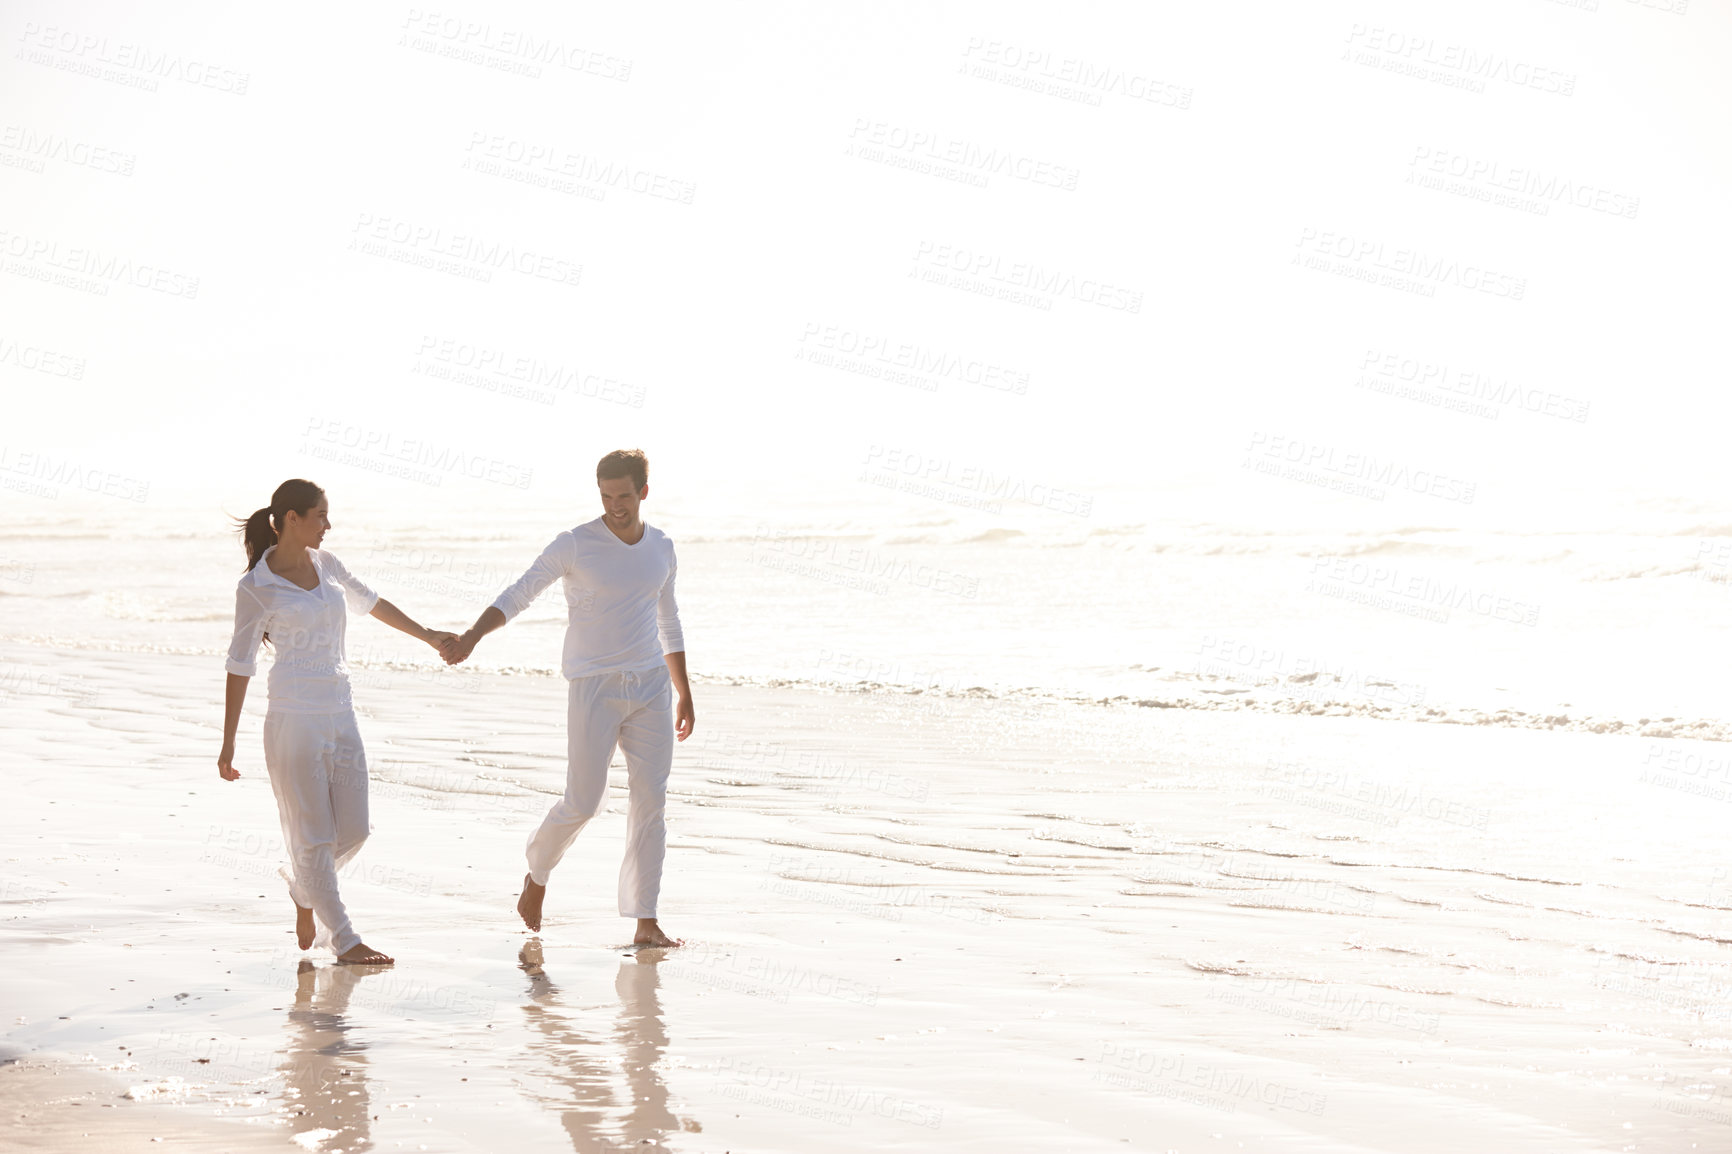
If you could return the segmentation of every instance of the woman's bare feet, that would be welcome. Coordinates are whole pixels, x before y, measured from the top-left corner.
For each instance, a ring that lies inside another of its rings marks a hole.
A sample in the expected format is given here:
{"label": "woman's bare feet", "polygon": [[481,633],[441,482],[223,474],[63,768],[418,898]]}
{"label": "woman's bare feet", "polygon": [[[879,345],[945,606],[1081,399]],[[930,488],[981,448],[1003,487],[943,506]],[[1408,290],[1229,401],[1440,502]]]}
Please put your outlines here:
{"label": "woman's bare feet", "polygon": [[530,876],[526,873],[523,889],[516,907],[526,926],[532,931],[539,931],[541,927],[543,901],[546,891],[546,887],[533,882]]}
{"label": "woman's bare feet", "polygon": [[309,908],[301,907],[296,904],[296,932],[300,950],[307,950],[312,946],[316,933],[313,911]]}
{"label": "woman's bare feet", "polygon": [[394,959],[360,943],[338,956],[338,964],[353,965],[394,965]]}
{"label": "woman's bare feet", "polygon": [[633,944],[660,947],[677,947],[684,945],[684,940],[670,938],[661,930],[655,918],[639,918]]}

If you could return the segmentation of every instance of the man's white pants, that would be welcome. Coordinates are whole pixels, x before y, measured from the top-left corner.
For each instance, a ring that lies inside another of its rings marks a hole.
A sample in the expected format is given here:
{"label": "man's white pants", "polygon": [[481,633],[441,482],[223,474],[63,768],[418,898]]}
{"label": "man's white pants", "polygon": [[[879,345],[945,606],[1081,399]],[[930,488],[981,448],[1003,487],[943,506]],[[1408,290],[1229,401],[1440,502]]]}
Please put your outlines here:
{"label": "man's white pants", "polygon": [[267,713],[263,728],[266,767],[275,793],[291,868],[283,872],[296,905],[313,910],[319,930],[314,941],[340,955],[361,942],[338,894],[337,873],[358,851],[370,833],[367,766],[353,711],[327,714]]}
{"label": "man's white pants", "polygon": [[666,843],[665,804],[674,743],[673,690],[665,664],[652,669],[599,674],[569,681],[568,730],[568,780],[564,797],[551,808],[526,845],[530,879],[542,886],[581,830],[604,807],[609,766],[616,746],[624,753],[628,775],[629,803],[626,844],[619,879],[619,911],[622,917],[653,918],[656,914]]}

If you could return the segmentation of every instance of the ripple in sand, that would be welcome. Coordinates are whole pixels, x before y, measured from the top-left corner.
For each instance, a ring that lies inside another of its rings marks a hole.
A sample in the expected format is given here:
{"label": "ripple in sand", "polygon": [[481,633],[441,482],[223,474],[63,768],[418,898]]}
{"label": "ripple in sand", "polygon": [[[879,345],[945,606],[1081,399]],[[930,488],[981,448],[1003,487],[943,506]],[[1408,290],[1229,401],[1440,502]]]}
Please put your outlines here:
{"label": "ripple in sand", "polygon": [[1128,843],[1108,841],[1104,839],[1081,836],[1068,836],[1047,832],[1032,832],[1029,836],[1035,840],[1070,844],[1089,848],[1120,852],[1130,852],[1134,847]]}
{"label": "ripple in sand", "polygon": [[1732,937],[1706,932],[1667,925],[1660,925],[1655,928],[1662,932],[1675,935],[1718,944],[1732,944]]}
{"label": "ripple in sand", "polygon": [[1290,859],[1303,858],[1316,858],[1318,855],[1294,851],[1281,851],[1212,840],[1193,844],[1204,848]]}
{"label": "ripple in sand", "polygon": [[1221,961],[1186,959],[1184,965],[1199,972],[1220,974],[1272,982],[1301,982],[1323,985],[1329,984],[1327,980],[1289,973],[1285,974],[1260,970],[1241,959],[1230,962]]}
{"label": "ripple in sand", "polygon": [[1531,909],[1536,907],[1531,903],[1522,901],[1518,899],[1509,898],[1484,891],[1475,891],[1474,896],[1482,900],[1498,904]]}
{"label": "ripple in sand", "polygon": [[[1469,996],[1483,1003],[1505,1008],[1524,1009],[1563,1010],[1572,1008],[1571,1004],[1549,1001],[1539,1001],[1475,994]],[[1581,1010],[1589,1008],[1583,1004],[1574,1004],[1573,1008]]]}
{"label": "ripple in sand", "polygon": [[1189,888],[1243,892],[1255,891],[1264,887],[1253,884],[1240,884],[1238,880],[1225,879],[1215,873],[1190,877],[1139,875],[1128,879],[1134,884],[1153,886],[1175,886]]}
{"label": "ripple in sand", "polygon": [[1387,918],[1392,915],[1374,913],[1367,910],[1361,910],[1342,907],[1324,907],[1281,902],[1273,900],[1234,900],[1224,903],[1231,907],[1340,916]]}
{"label": "ripple in sand", "polygon": [[921,846],[931,848],[949,849],[959,851],[997,856],[1018,856],[1008,849],[966,844],[955,841],[930,841],[901,837],[881,832],[875,832],[871,835],[897,844]]}

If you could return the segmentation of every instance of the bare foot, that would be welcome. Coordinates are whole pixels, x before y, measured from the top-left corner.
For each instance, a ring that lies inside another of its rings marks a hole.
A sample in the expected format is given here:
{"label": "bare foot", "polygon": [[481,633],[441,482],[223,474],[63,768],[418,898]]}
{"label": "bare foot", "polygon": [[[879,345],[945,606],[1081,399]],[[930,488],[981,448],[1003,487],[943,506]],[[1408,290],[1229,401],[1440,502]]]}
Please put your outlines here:
{"label": "bare foot", "polygon": [[338,956],[338,963],[346,965],[394,965],[394,959],[361,943]]}
{"label": "bare foot", "polygon": [[633,945],[664,947],[677,947],[684,945],[684,940],[670,938],[661,930],[655,918],[639,918]]}
{"label": "bare foot", "polygon": [[300,950],[307,950],[313,945],[316,931],[312,909],[296,905],[296,932]]}
{"label": "bare foot", "polygon": [[533,882],[530,876],[526,874],[523,889],[517,903],[517,911],[530,931],[539,931],[541,927],[543,901],[546,891],[546,887]]}

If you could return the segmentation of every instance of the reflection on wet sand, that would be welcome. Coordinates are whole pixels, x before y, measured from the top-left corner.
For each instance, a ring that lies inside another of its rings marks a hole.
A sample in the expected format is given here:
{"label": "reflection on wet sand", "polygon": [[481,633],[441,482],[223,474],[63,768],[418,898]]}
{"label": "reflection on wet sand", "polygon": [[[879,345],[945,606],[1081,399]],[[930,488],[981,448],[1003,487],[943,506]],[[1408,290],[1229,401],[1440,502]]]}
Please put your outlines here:
{"label": "reflection on wet sand", "polygon": [[299,963],[294,1004],[288,1015],[288,1054],[281,1068],[285,1081],[284,1092],[294,1141],[302,1147],[332,1154],[350,1154],[372,1148],[365,1045],[346,1037],[351,1026],[346,1017],[351,994],[364,976],[384,972],[384,968],[338,965],[319,968],[307,959]]}
{"label": "reflection on wet sand", "polygon": [[[520,953],[521,967],[529,977],[529,1001],[523,1008],[535,1037],[530,1050],[543,1060],[537,1066],[562,1089],[557,1095],[537,1095],[559,1111],[576,1154],[591,1154],[624,1149],[641,1150],[673,1130],[701,1131],[698,1122],[679,1119],[668,1107],[669,1094],[658,1069],[669,1040],[661,1014],[658,965],[666,950],[645,949],[621,964],[614,985],[621,1004],[609,1037],[585,1034],[572,1023],[583,1011],[568,1012],[559,990],[544,970],[542,944],[532,937]],[[616,1089],[616,1071],[624,1074],[624,1087]]]}

